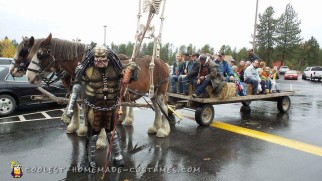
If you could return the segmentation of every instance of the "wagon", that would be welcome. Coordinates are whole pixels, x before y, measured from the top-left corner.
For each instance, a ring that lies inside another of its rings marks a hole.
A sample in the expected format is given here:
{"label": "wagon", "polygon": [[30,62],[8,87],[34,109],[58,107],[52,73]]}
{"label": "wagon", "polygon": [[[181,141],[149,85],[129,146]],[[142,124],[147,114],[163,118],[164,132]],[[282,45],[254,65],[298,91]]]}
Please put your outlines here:
{"label": "wagon", "polygon": [[295,91],[283,91],[279,93],[268,94],[252,95],[231,97],[224,99],[214,98],[216,97],[210,98],[193,98],[190,96],[167,92],[168,100],[167,99],[168,104],[173,106],[169,106],[170,110],[169,111],[169,118],[174,119],[173,111],[172,107],[175,109],[189,108],[195,110],[195,118],[196,122],[200,125],[207,126],[211,124],[213,120],[215,115],[215,111],[213,105],[225,104],[234,103],[240,102],[242,104],[241,111],[245,111],[250,110],[249,104],[250,105],[252,101],[270,101],[277,102],[277,108],[280,112],[284,113],[288,111],[291,105],[291,101],[289,96],[295,95]]}

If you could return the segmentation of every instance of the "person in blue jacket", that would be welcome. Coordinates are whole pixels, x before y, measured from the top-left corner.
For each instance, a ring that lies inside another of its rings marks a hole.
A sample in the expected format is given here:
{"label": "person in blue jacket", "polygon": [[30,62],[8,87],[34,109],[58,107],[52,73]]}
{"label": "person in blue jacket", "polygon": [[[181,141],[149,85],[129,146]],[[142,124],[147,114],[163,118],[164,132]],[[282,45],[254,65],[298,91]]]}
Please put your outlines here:
{"label": "person in blue jacket", "polygon": [[221,75],[224,81],[229,82],[234,82],[234,74],[231,68],[231,67],[228,62],[224,60],[224,58],[225,54],[220,52],[219,52],[215,55],[217,55],[217,59],[214,61],[217,65],[218,63],[218,71]]}

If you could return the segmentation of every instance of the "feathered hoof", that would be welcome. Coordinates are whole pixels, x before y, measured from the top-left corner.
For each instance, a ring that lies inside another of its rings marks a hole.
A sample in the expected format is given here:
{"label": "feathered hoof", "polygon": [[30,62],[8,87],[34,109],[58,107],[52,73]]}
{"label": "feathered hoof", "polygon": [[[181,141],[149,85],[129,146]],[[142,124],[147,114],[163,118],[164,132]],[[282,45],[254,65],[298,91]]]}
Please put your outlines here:
{"label": "feathered hoof", "polygon": [[124,120],[122,124],[125,125],[132,125],[133,123],[133,121],[131,120],[125,120],[125,122]]}
{"label": "feathered hoof", "polygon": [[78,129],[78,127],[74,125],[70,124],[67,126],[67,128],[66,133],[71,134],[71,133],[75,133]]}
{"label": "feathered hoof", "polygon": [[99,138],[96,143],[96,149],[103,149],[107,148],[107,144],[105,139],[104,141],[103,138]]}
{"label": "feathered hoof", "polygon": [[86,136],[87,134],[87,130],[88,132],[87,127],[83,126],[79,128],[76,132],[78,136],[83,137],[81,136]]}
{"label": "feathered hoof", "polygon": [[133,122],[133,118],[128,116],[128,117],[125,118],[123,122],[123,125],[132,125]]}
{"label": "feathered hoof", "polygon": [[156,134],[157,132],[156,128],[155,127],[151,127],[148,129],[148,133],[151,134]]}
{"label": "feathered hoof", "polygon": [[168,133],[165,131],[161,129],[159,129],[156,135],[156,137],[162,138],[167,137],[169,133]]}

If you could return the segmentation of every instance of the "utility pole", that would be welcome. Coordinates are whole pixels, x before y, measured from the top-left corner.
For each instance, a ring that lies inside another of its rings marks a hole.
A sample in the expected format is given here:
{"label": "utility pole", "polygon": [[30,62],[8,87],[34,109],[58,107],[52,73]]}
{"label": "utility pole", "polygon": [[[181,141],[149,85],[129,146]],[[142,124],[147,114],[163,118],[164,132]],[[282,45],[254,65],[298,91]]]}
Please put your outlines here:
{"label": "utility pole", "polygon": [[104,46],[106,46],[106,27],[108,26],[104,25],[103,28],[104,26]]}
{"label": "utility pole", "polygon": [[258,7],[258,0],[256,0],[256,5],[255,20],[254,28],[253,39],[253,50],[255,53],[255,49],[256,43],[255,45],[256,31],[257,21]]}

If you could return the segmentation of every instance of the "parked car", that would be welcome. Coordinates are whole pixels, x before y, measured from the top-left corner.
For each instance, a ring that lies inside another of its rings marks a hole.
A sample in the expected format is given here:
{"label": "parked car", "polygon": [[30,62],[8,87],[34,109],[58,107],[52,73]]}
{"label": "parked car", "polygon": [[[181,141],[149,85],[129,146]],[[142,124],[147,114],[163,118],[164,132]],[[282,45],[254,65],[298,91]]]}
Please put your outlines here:
{"label": "parked car", "polygon": [[288,66],[281,66],[279,70],[279,74],[284,75],[286,71],[290,70]]}
{"label": "parked car", "polygon": [[[9,72],[9,65],[0,65],[0,116],[5,116],[13,113],[17,106],[27,105],[31,104],[40,103],[29,98],[32,96],[40,96],[43,94],[36,89],[37,85],[31,84],[28,82],[26,76],[20,77],[13,77]],[[66,95],[66,91],[60,80],[49,87],[44,83],[40,85],[43,88],[58,97],[63,97]],[[45,99],[41,102],[52,102],[51,100]]]}
{"label": "parked car", "polygon": [[316,80],[320,81],[322,78],[322,66],[313,66],[311,67],[306,67],[302,74],[302,79],[305,80],[310,79],[311,81]]}
{"label": "parked car", "polygon": [[284,80],[298,80],[298,72],[294,70],[289,70],[285,72],[284,76]]}
{"label": "parked car", "polygon": [[13,58],[0,57],[0,65],[10,65],[13,60]]}

